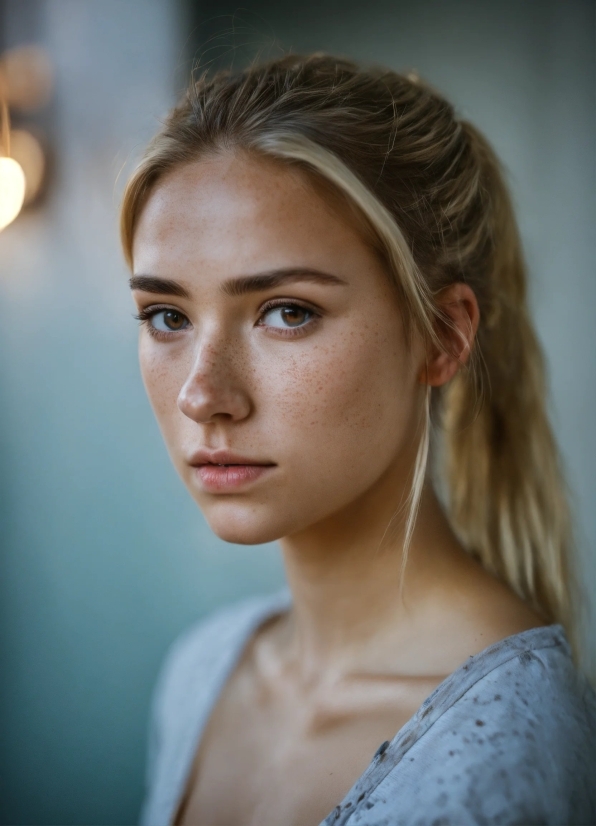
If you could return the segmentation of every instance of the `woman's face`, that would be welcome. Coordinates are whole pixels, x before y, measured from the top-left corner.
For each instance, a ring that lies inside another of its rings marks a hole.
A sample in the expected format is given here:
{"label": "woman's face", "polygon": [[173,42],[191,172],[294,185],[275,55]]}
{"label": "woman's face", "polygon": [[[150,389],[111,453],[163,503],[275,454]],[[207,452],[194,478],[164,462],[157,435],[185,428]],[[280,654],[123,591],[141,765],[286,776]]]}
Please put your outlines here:
{"label": "woman's face", "polygon": [[228,541],[253,544],[295,535],[358,509],[358,504],[390,483],[399,506],[399,493],[393,485],[410,470],[419,414],[421,350],[406,347],[397,297],[378,258],[347,218],[334,211],[301,173],[279,163],[242,153],[223,153],[173,170],[157,185],[144,208],[135,234],[133,292],[141,315],[140,360],[144,383],[174,464],[216,534]]}

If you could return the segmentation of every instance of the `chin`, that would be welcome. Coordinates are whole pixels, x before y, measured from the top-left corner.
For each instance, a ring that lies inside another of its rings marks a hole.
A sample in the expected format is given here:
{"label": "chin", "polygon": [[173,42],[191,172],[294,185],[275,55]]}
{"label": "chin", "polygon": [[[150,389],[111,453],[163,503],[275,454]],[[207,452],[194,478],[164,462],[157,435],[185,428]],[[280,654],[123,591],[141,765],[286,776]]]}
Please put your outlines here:
{"label": "chin", "polygon": [[206,507],[204,503],[199,503],[202,512],[210,528],[218,537],[226,542],[243,545],[259,545],[275,541],[288,534],[288,525],[272,514],[268,508],[255,507],[254,503],[242,505],[234,504],[228,501],[215,502]]}

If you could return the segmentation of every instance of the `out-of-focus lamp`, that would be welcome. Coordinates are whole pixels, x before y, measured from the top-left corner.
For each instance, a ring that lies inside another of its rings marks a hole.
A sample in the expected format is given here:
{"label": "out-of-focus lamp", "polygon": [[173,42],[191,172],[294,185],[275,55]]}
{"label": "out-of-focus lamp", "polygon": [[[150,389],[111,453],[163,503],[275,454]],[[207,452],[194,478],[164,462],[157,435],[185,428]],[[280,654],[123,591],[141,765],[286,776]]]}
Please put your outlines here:
{"label": "out-of-focus lamp", "polygon": [[24,172],[20,165],[14,158],[10,157],[10,130],[8,108],[4,100],[1,104],[2,116],[2,140],[0,160],[0,230],[2,230],[16,218],[20,211],[24,202],[26,185]]}
{"label": "out-of-focus lamp", "polygon": [[22,168],[14,159],[7,157],[0,157],[0,230],[2,230],[16,218],[22,207],[24,201],[25,191],[25,177]]}
{"label": "out-of-focus lamp", "polygon": [[53,71],[49,56],[37,45],[26,45],[13,48],[0,55],[0,114],[1,118],[0,141],[0,231],[16,218],[23,206],[33,201],[41,189],[45,168],[45,158],[43,150],[37,139],[28,131],[21,129],[10,132],[9,106],[22,112],[32,111],[45,105],[51,97],[53,82]]}
{"label": "out-of-focus lamp", "polygon": [[22,168],[25,178],[25,184],[24,207],[34,201],[41,190],[44,179],[46,163],[44,152],[40,143],[32,133],[23,129],[10,130],[10,155]]}

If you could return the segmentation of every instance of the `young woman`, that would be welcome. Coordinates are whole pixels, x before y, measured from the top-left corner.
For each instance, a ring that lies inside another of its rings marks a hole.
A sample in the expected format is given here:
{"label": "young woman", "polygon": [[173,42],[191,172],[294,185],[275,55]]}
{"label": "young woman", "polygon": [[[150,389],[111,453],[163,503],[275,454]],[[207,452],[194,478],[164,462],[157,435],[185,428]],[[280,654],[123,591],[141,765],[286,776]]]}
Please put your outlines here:
{"label": "young woman", "polygon": [[315,54],[292,56],[238,73],[202,77],[168,118],[125,190],[121,232],[140,320],[140,359],[144,382],[175,466],[216,534],[227,541],[249,544],[280,540],[290,590],[229,608],[186,632],[171,648],[155,690],[143,825],[308,826],[319,824],[594,824],[594,695],[573,662],[567,509],[545,407],[542,361],[526,304],[526,280],[516,225],[496,158],[483,137],[442,98],[416,79]]}

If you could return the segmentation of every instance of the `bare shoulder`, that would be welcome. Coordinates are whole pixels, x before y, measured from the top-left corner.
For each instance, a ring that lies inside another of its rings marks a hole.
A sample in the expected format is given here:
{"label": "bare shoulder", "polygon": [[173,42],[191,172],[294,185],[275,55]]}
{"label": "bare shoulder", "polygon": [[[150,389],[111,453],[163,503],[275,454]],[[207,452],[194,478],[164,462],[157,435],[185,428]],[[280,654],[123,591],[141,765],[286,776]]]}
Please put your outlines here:
{"label": "bare shoulder", "polygon": [[514,592],[510,587],[488,572],[473,559],[467,575],[463,580],[461,588],[459,614],[462,621],[462,631],[473,649],[470,653],[474,654],[507,637],[547,624],[531,605]]}
{"label": "bare shoulder", "polygon": [[478,562],[462,552],[452,565],[445,569],[440,584],[429,592],[425,621],[426,633],[434,639],[429,648],[435,660],[435,667],[444,673],[451,673],[469,657],[506,638],[548,624],[539,614],[507,585],[485,570]]}
{"label": "bare shoulder", "polygon": [[501,637],[519,633],[528,629],[545,625],[545,621],[529,603],[523,599],[509,586],[483,569],[478,563],[474,562],[476,569],[476,576],[474,580],[473,603],[478,611],[478,615],[486,629]]}

